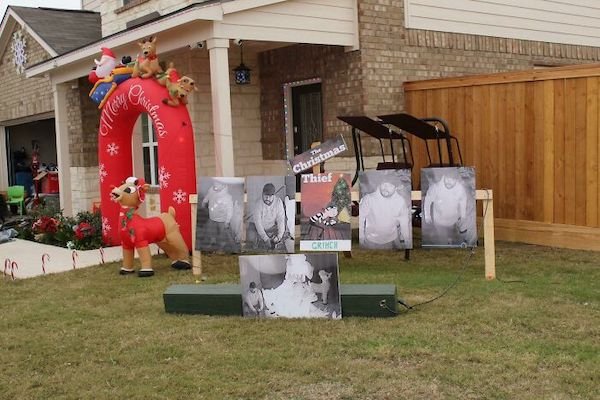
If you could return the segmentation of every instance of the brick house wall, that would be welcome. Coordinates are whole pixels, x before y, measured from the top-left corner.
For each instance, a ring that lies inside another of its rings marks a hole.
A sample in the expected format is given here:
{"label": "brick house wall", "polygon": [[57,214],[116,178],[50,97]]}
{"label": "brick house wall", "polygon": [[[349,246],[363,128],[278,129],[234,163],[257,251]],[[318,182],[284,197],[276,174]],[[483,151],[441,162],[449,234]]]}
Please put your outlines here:
{"label": "brick house wall", "polygon": [[[78,81],[73,81],[66,84],[71,88],[67,91],[69,148],[71,161],[70,171],[73,203],[75,212],[82,210],[88,210],[92,200],[98,197],[98,179],[97,136],[99,113],[94,104],[89,100],[88,95],[91,85],[83,78]],[[54,97],[52,85],[48,77],[42,77],[26,78],[24,73],[18,74],[14,65],[10,43],[0,59],[0,80],[2,89],[0,93],[0,125],[24,118],[31,121],[37,115],[42,115],[46,119],[48,113],[54,112]],[[30,66],[51,58],[46,51],[33,37],[23,30],[26,43],[27,62],[26,66]],[[20,29],[18,26],[11,34]],[[61,165],[60,169],[68,166]]]}
{"label": "brick house wall", "polygon": [[87,97],[92,86],[85,77],[71,83],[71,89],[67,92],[69,144],[71,163],[70,170],[73,208],[74,212],[90,210],[92,203],[100,198],[98,175],[98,133],[100,112],[95,104]]}
{"label": "brick house wall", "polygon": [[[254,68],[251,83],[247,85],[235,85],[231,76],[231,104],[235,168],[236,176],[277,174],[285,174],[285,165],[281,160],[263,161],[261,139],[260,89],[261,85],[260,75],[254,66],[258,66],[257,54],[244,53],[244,62]],[[161,59],[167,62],[174,61],[177,68],[182,74],[191,76],[195,80],[198,91],[192,94],[187,105],[194,128],[196,151],[196,176],[213,176],[216,172],[214,149],[214,136],[213,127],[209,61],[208,51],[196,49],[169,53],[161,55]],[[240,55],[236,48],[232,46],[229,53],[229,65],[231,69],[240,63]]]}
{"label": "brick house wall", "polygon": [[[246,51],[244,62],[253,69],[252,84],[242,86],[231,84],[235,170],[237,176],[286,174],[283,96],[283,84],[317,77],[322,79],[324,122],[324,138],[328,139],[342,132],[351,148],[350,127],[335,118],[339,115],[363,114],[374,115],[402,111],[404,107],[403,81],[527,69],[540,65],[585,63],[600,61],[600,50],[596,48],[448,33],[405,29],[403,1],[360,0],[358,4],[360,41],[360,51],[350,51],[334,46],[296,45],[256,54]],[[99,112],[87,96],[90,86],[85,77],[73,82],[68,93],[69,115],[68,121],[74,210],[89,209],[92,201],[98,197],[97,136]],[[160,54],[161,60],[174,60],[178,69],[194,78],[200,90],[192,95],[188,107],[195,131],[197,176],[215,175],[214,146],[208,51],[187,49],[171,54]],[[0,70],[3,91],[0,95],[0,122],[53,110],[52,90],[47,78],[24,79],[16,74],[9,51],[2,55]],[[161,14],[191,3],[183,1],[171,4],[161,1],[139,1],[135,7],[114,11],[121,5],[120,0],[94,2],[103,16],[103,31],[105,35],[124,28],[125,21],[132,19],[134,13],[142,15],[160,8]],[[48,59],[48,55],[31,37],[27,36],[29,65]],[[337,157],[327,163],[327,169],[353,171],[354,161],[350,150],[345,157]],[[232,68],[239,63],[239,53],[231,46],[229,63]],[[376,145],[366,144],[367,154],[377,154]],[[366,160],[370,169],[378,159],[374,157]]]}
{"label": "brick house wall", "polygon": [[193,3],[197,3],[200,1],[186,0],[133,0],[123,7],[123,0],[84,0],[82,3],[83,9],[98,12],[100,13],[103,22],[102,27],[102,34],[104,37],[126,29],[127,22],[144,17],[153,12],[157,12],[161,15],[165,15],[185,7]]}
{"label": "brick house wall", "polygon": [[[100,112],[88,96],[91,87],[86,78],[80,78],[76,86],[74,81],[72,87],[68,94],[69,116],[69,140],[71,152],[71,175],[73,206],[76,211],[90,209],[91,204],[100,197],[98,175],[98,153],[97,140]],[[233,135],[236,176],[278,174],[286,174],[286,165],[282,160],[263,161],[261,144],[260,83],[259,73],[252,76],[252,83],[248,85],[239,85],[231,84],[231,101],[233,121]],[[214,176],[216,172],[215,162],[209,63],[208,51],[199,49],[187,50],[159,54],[161,61],[174,62],[177,69],[183,75],[189,75],[195,80],[198,91],[191,94],[187,107],[194,127],[196,152],[196,176]],[[240,62],[239,52],[232,48],[229,63],[232,68]],[[244,54],[244,62],[254,67],[258,62],[256,54]],[[141,173],[137,166],[137,174]]]}
{"label": "brick house wall", "polygon": [[98,152],[97,139],[99,124],[100,112],[97,108],[96,104],[92,102],[88,95],[92,86],[85,78],[81,78],[71,83],[71,89],[68,93],[68,97],[67,101],[69,110],[68,119],[70,158],[71,157],[71,167],[89,167],[98,165]]}
{"label": "brick house wall", "polygon": [[262,130],[261,141],[264,160],[284,159],[285,153],[283,87],[285,83],[316,78],[322,78],[322,102],[325,122],[323,126],[325,138],[333,137],[339,126],[336,116],[346,114],[359,113],[362,93],[359,70],[359,52],[345,53],[344,48],[333,46],[296,45],[262,53],[259,57],[261,89],[261,126]]}
{"label": "brick house wall", "polygon": [[[0,60],[0,79],[2,90],[0,94],[0,123],[39,114],[50,112],[54,110],[52,87],[48,78],[40,78],[26,79],[25,74],[18,74],[14,65],[11,47],[12,38]],[[26,46],[27,60],[26,67],[47,60],[50,56],[35,39],[23,29]],[[10,35],[19,30],[19,26]]]}
{"label": "brick house wall", "polygon": [[[408,29],[404,25],[404,1],[358,0],[360,51],[346,52],[341,48],[301,45],[268,51],[260,55],[261,83],[261,105],[263,157],[267,159],[282,159],[285,154],[285,146],[282,91],[282,83],[317,77],[323,78],[324,140],[342,133],[351,148],[350,127],[338,120],[336,116],[353,114],[375,116],[404,110],[403,82],[435,78],[530,69],[534,67],[599,62],[600,48],[461,34]],[[337,157],[328,163],[328,168],[339,168],[349,170],[353,168],[352,151],[348,151],[343,158]],[[374,141],[365,145],[366,155],[380,154]]]}

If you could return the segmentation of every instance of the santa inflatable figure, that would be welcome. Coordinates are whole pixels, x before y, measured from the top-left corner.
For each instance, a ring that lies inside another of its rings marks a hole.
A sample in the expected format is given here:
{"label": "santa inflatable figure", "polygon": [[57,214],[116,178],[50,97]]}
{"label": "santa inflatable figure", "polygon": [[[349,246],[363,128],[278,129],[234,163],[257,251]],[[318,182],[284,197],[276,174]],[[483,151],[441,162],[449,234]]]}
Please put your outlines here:
{"label": "santa inflatable figure", "polygon": [[115,56],[111,49],[104,47],[101,48],[102,54],[100,61],[94,59],[94,62],[96,65],[95,69],[90,72],[88,76],[89,81],[94,84],[99,80],[105,77],[109,76],[112,71],[117,65],[116,57]]}

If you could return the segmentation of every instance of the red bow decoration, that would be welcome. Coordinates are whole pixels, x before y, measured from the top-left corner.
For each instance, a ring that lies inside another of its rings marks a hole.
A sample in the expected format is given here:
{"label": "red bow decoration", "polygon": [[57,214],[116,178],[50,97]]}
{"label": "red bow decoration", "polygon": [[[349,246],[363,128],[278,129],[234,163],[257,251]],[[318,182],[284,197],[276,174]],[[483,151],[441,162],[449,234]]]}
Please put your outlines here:
{"label": "red bow decoration", "polygon": [[157,59],[157,55],[155,54],[150,54],[146,56],[138,56],[137,59],[138,63],[140,63],[145,60],[153,60]]}
{"label": "red bow decoration", "polygon": [[144,202],[145,198],[145,191],[146,193],[145,186],[146,182],[145,181],[143,178],[138,178],[136,186],[137,189],[139,194],[139,198],[141,202]]}

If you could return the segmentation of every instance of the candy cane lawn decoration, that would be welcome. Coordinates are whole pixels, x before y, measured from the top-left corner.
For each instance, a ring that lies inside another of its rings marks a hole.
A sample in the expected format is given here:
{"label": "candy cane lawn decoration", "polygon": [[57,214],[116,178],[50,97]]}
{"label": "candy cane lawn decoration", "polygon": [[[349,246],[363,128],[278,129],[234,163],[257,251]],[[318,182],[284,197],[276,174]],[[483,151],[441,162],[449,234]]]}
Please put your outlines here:
{"label": "candy cane lawn decoration", "polygon": [[11,274],[12,280],[15,280],[14,271],[16,268],[18,271],[18,265],[16,261],[12,261],[11,264]]}
{"label": "candy cane lawn decoration", "polygon": [[42,270],[45,275],[46,271],[45,266],[46,264],[46,260],[49,261],[50,261],[50,257],[49,254],[45,253],[44,253],[41,258],[42,262]]}

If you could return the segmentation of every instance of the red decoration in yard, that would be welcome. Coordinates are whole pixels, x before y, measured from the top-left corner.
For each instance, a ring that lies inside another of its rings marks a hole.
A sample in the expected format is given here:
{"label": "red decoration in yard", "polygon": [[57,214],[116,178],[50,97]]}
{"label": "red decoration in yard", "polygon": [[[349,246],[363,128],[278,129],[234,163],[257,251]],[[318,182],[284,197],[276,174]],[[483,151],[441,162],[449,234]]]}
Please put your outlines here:
{"label": "red decoration in yard", "polygon": [[85,238],[85,237],[92,236],[95,232],[94,228],[93,227],[90,223],[86,222],[82,222],[80,223],[74,227],[74,233],[77,239],[81,240]]}
{"label": "red decoration in yard", "polygon": [[78,259],[78,254],[74,249],[72,253],[73,269],[76,269],[76,259]]}
{"label": "red decoration in yard", "polygon": [[144,192],[149,185],[142,180],[135,177],[128,177],[123,185],[112,189],[111,194],[113,201],[121,206],[119,225],[123,251],[123,266],[121,271],[131,271],[133,267],[134,251],[137,250],[142,268],[138,275],[144,277],[153,276],[151,253],[149,245],[155,243],[165,250],[172,262],[172,267],[176,269],[191,269],[188,259],[188,248],[181,234],[178,223],[175,219],[175,208],[170,207],[168,213],[162,213],[158,217],[143,218],[137,212],[142,200]]}
{"label": "red decoration in yard", "polygon": [[98,141],[99,147],[99,171],[103,226],[103,237],[106,244],[113,245],[121,244],[118,225],[119,215],[119,205],[111,201],[110,195],[112,186],[133,175],[132,160],[132,135],[133,127],[140,114],[146,113],[152,120],[158,143],[159,177],[161,211],[165,212],[172,206],[176,212],[176,218],[188,249],[192,250],[191,223],[191,207],[189,201],[189,195],[196,193],[196,184],[194,138],[192,125],[187,108],[183,105],[174,107],[163,104],[163,99],[168,96],[167,90],[154,79],[131,78],[118,85],[106,100],[101,112]]}
{"label": "red decoration in yard", "polygon": [[47,216],[42,216],[35,221],[32,226],[34,233],[56,233],[58,230],[59,221],[54,218]]}
{"label": "red decoration in yard", "polygon": [[[110,245],[121,244],[118,225],[119,205],[111,201],[110,194],[113,187],[133,175],[132,162],[132,133],[135,122],[142,113],[147,114],[152,121],[158,144],[159,178],[161,211],[166,212],[171,206],[175,209],[177,221],[188,249],[192,249],[191,225],[191,207],[189,203],[189,195],[196,193],[194,136],[191,122],[186,105],[188,95],[196,89],[193,79],[181,76],[175,83],[170,80],[176,73],[172,62],[167,71],[163,73],[156,54],[156,36],[139,41],[141,53],[134,63],[123,61],[125,65],[116,65],[115,56],[110,49],[103,47],[101,60],[96,62],[93,80],[97,80],[90,93],[90,98],[98,104],[101,111],[98,141],[99,155],[99,169],[103,240]],[[143,191],[140,197],[143,202]]]}

